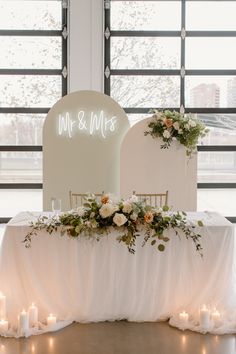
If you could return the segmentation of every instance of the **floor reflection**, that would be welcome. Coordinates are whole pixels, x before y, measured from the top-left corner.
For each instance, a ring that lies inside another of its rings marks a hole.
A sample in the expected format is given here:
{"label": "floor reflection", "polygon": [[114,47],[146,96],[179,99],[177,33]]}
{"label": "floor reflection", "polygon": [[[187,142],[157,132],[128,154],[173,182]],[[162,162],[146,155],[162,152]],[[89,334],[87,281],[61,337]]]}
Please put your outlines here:
{"label": "floor reflection", "polygon": [[122,321],[120,322],[111,322],[87,324],[73,324],[57,332],[49,333],[37,336],[33,336],[26,339],[22,338],[18,339],[0,337],[0,354],[158,354],[236,354],[236,350],[235,335],[229,335],[218,336],[214,335],[205,335],[189,331],[183,332],[169,326],[167,322],[151,323],[133,323]]}

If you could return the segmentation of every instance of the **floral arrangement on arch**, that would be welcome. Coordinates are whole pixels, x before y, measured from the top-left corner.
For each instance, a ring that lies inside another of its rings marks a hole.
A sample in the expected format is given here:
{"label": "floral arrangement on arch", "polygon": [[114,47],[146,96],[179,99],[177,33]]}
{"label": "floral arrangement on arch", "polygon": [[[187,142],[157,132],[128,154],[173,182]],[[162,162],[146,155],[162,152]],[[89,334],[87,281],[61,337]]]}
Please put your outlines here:
{"label": "floral arrangement on arch", "polygon": [[176,140],[186,148],[186,154],[191,157],[192,154],[197,152],[197,148],[198,138],[206,136],[209,130],[205,127],[204,123],[195,117],[192,113],[187,114],[183,114],[176,111],[172,111],[168,110],[160,111],[154,109],[153,112],[152,119],[148,125],[149,130],[144,132],[145,135],[150,135],[154,138],[160,138],[163,140],[163,144],[160,147],[164,149],[169,148],[173,140]]}
{"label": "floral arrangement on arch", "polygon": [[164,251],[165,247],[165,243],[169,241],[169,237],[165,234],[168,229],[174,229],[176,236],[180,237],[184,235],[186,238],[192,240],[197,251],[201,254],[202,248],[200,242],[201,235],[196,232],[195,227],[204,225],[200,221],[195,225],[188,225],[185,212],[168,212],[169,208],[166,206],[162,208],[156,208],[145,204],[145,201],[139,201],[135,195],[128,199],[114,202],[109,195],[103,195],[98,202],[94,195],[88,195],[85,199],[85,203],[81,206],[68,212],[64,212],[58,215],[48,216],[42,215],[37,220],[30,223],[30,230],[23,241],[26,248],[31,247],[32,237],[40,235],[40,231],[44,230],[50,234],[57,231],[59,235],[74,238],[85,237],[99,241],[105,235],[110,235],[112,230],[118,231],[117,241],[127,246],[128,251],[135,254],[136,238],[143,235],[143,246],[149,241],[152,246],[156,245],[159,251]]}

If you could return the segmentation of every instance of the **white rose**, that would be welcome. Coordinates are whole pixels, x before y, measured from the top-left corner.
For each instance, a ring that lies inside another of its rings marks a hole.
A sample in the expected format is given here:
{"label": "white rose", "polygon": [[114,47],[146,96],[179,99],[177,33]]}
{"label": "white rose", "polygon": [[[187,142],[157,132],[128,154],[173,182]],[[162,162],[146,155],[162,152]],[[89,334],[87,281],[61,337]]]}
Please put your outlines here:
{"label": "white rose", "polygon": [[97,228],[98,226],[98,222],[97,224],[96,220],[92,220],[90,223],[91,227],[93,228]]}
{"label": "white rose", "polygon": [[138,197],[134,194],[128,199],[132,202],[130,203],[134,203],[138,202]]}
{"label": "white rose", "polygon": [[113,205],[109,203],[105,203],[107,204],[103,204],[99,211],[99,215],[100,214],[102,218],[106,218],[110,216],[114,213],[115,209],[114,211],[114,205]]}
{"label": "white rose", "polygon": [[183,130],[181,129],[179,129],[178,132],[179,134],[183,134]]}
{"label": "white rose", "polygon": [[184,127],[187,131],[188,130],[190,129],[190,125],[188,123],[184,125]]}
{"label": "white rose", "polygon": [[132,213],[130,217],[131,220],[136,221],[138,217],[139,216],[135,213]]}
{"label": "white rose", "polygon": [[175,130],[179,130],[180,126],[179,127],[179,122],[175,122],[173,125],[173,126]]}
{"label": "white rose", "polygon": [[119,211],[119,205],[115,204],[113,204],[113,213],[117,211]]}
{"label": "white rose", "polygon": [[190,127],[196,127],[196,122],[193,120],[189,120],[189,123]]}
{"label": "white rose", "polygon": [[164,210],[160,207],[158,208],[156,208],[155,211],[157,214],[161,214],[163,211]]}
{"label": "white rose", "polygon": [[163,137],[167,139],[171,137],[169,136],[171,136],[169,131],[167,130],[166,129],[163,133]]}
{"label": "white rose", "polygon": [[132,204],[128,202],[124,202],[123,204],[123,208],[122,209],[124,213],[129,213],[127,214],[131,213],[132,209]]}
{"label": "white rose", "polygon": [[121,226],[125,224],[128,219],[127,219],[125,215],[120,213],[116,213],[113,218],[113,221],[116,225],[120,227]]}
{"label": "white rose", "polygon": [[84,207],[81,206],[77,208],[76,211],[78,215],[78,216],[83,217],[85,213],[85,211]]}

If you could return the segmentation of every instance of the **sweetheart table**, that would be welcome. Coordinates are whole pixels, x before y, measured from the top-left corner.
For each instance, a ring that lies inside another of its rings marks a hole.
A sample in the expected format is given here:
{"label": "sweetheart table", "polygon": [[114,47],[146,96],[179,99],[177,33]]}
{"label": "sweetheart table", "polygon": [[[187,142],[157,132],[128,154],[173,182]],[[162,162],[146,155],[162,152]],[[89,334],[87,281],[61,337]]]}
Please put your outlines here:
{"label": "sweetheart table", "polygon": [[[197,230],[202,236],[203,258],[195,251],[193,243],[184,237],[178,238],[171,229],[167,231],[169,239],[164,252],[160,252],[148,243],[142,248],[142,235],[137,238],[136,254],[132,255],[123,244],[119,244],[116,240],[117,235],[115,231],[103,237],[100,242],[84,239],[73,239],[55,234],[50,235],[43,231],[32,239],[32,248],[26,249],[22,242],[29,229],[28,222],[38,217],[36,213],[23,212],[14,217],[7,225],[2,243],[0,258],[0,290],[6,297],[6,317],[11,327],[1,335],[18,337],[22,335],[17,328],[17,317],[23,309],[28,309],[32,302],[37,305],[39,313],[39,321],[37,326],[26,331],[23,335],[27,336],[61,328],[75,321],[83,323],[87,322],[110,321],[125,319],[129,321],[156,321],[169,319],[170,324],[181,329],[189,328],[196,331],[218,333],[236,333],[236,277],[234,272],[235,250],[234,226],[223,217],[216,213],[205,212],[199,213],[186,213],[190,224],[200,219],[205,224]],[[204,304],[212,311],[215,307],[220,313],[220,320],[216,326],[211,320],[207,329],[199,323],[199,312]],[[57,323],[52,327],[46,326],[45,321],[50,312],[57,317]],[[179,314],[185,310],[189,315],[189,320],[183,322]]]}

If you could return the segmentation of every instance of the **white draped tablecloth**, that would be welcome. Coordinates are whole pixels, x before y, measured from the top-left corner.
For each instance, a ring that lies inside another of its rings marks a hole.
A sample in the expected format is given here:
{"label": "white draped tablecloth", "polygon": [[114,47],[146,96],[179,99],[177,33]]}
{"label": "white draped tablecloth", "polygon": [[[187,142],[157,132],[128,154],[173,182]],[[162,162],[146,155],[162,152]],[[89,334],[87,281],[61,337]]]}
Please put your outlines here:
{"label": "white draped tablecloth", "polygon": [[231,223],[217,213],[188,213],[189,223],[201,219],[205,225],[196,229],[202,234],[203,258],[197,253],[191,240],[186,240],[184,236],[178,238],[171,229],[166,232],[170,238],[163,253],[159,252],[156,247],[147,244],[142,248],[142,235],[137,240],[136,254],[130,254],[125,246],[117,242],[115,230],[98,242],[82,238],[73,239],[55,234],[50,235],[44,232],[33,238],[31,248],[27,250],[22,242],[29,229],[28,222],[35,218],[35,214],[26,212],[15,216],[6,227],[0,254],[0,290],[7,298],[7,317],[11,326],[5,336],[20,336],[17,326],[17,316],[23,308],[27,309],[33,301],[39,309],[39,329],[33,329],[24,335],[41,333],[48,330],[44,324],[49,312],[57,315],[58,323],[54,329],[63,327],[74,321],[83,322],[111,321],[125,319],[129,321],[154,321],[170,319],[170,324],[183,328],[178,316],[180,311],[185,310],[190,314],[189,329],[205,332],[196,321],[199,309],[203,304],[219,309],[224,316],[224,321],[216,328],[209,328],[208,331],[215,333],[236,333],[236,302],[234,261],[235,257],[235,245],[234,228]]}

